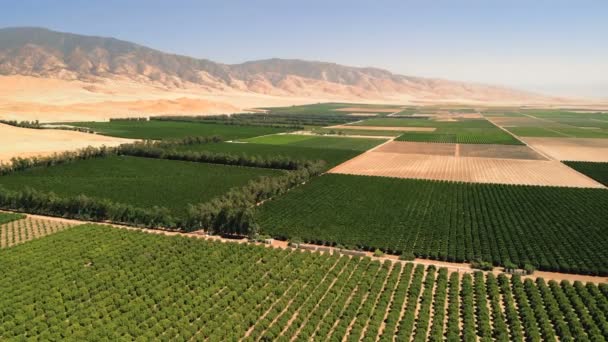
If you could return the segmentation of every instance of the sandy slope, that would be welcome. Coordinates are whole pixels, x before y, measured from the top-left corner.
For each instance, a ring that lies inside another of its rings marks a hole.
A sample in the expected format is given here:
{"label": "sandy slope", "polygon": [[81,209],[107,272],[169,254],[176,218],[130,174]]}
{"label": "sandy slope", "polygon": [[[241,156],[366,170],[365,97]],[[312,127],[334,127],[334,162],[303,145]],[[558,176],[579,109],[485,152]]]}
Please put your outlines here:
{"label": "sandy slope", "polygon": [[44,129],[45,130],[20,128],[2,124],[0,124],[0,162],[9,162],[12,157],[26,157],[40,155],[49,155],[55,152],[59,152],[69,150],[74,150],[90,146],[116,146],[132,140],[71,131]]}
{"label": "sandy slope", "polygon": [[[95,82],[26,76],[0,76],[0,118],[16,120],[39,120],[44,122],[96,120],[106,120],[113,117],[184,114],[211,114],[240,112],[253,107],[283,106],[324,102],[383,103],[392,105],[458,103],[477,105],[515,105],[522,104],[509,101],[501,101],[495,93],[481,94],[475,99],[460,98],[448,95],[450,89],[441,89],[446,95],[429,97],[412,95],[407,92],[382,94],[365,92],[355,93],[343,90],[343,86],[330,83],[317,84],[309,80],[300,80],[296,82],[300,88],[295,87],[292,91],[286,91],[282,88],[265,89],[235,87],[231,88],[207,87],[198,84],[184,83],[179,87],[169,87],[163,84],[151,82],[140,82],[121,77],[99,79]],[[284,84],[279,84],[286,89],[292,89]]]}

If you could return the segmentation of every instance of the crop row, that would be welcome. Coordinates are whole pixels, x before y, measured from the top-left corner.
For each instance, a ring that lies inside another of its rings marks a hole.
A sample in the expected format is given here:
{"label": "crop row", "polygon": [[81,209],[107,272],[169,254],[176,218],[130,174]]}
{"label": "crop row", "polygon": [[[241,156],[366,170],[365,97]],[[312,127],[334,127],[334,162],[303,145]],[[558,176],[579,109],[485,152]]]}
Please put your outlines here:
{"label": "crop row", "polygon": [[[37,219],[28,217],[26,218],[13,221],[0,225],[0,248],[8,247],[42,237],[71,227],[73,225],[62,221],[55,220]],[[19,215],[21,217],[25,216]]]}
{"label": "crop row", "polygon": [[549,187],[459,183],[329,174],[314,179],[303,186],[294,189],[284,196],[266,202],[257,212],[257,220],[263,232],[282,238],[297,238],[320,244],[336,244],[348,247],[373,250],[377,248],[394,253],[413,253],[418,257],[460,262],[482,260],[498,265],[514,263],[522,267],[529,263],[539,269],[575,273],[608,274],[608,210],[608,191],[601,189],[582,189]]}
{"label": "crop row", "polygon": [[524,341],[555,340],[556,335],[562,341],[604,341],[608,336],[606,314],[608,306],[608,287],[603,285],[535,280],[481,273],[449,274],[447,270],[389,261],[381,263],[372,259],[266,248],[262,246],[214,242],[177,236],[171,237],[107,227],[90,225],[77,227],[8,249],[0,251],[0,287],[0,340],[13,340],[29,338],[47,340],[139,340],[280,341],[328,340],[343,341],[443,340]]}

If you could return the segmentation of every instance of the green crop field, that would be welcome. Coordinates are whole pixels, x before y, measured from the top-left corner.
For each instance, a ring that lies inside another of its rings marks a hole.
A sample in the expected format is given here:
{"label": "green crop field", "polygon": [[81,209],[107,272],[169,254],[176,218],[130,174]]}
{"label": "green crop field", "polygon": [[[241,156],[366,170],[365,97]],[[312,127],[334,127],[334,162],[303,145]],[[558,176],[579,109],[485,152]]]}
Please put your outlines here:
{"label": "green crop field", "polygon": [[513,144],[517,145],[522,143],[490,122],[484,119],[463,119],[456,121],[438,121],[427,119],[385,118],[373,118],[352,125],[391,127],[426,127],[437,128],[432,132],[406,132],[396,140],[403,141],[430,142],[446,143],[444,142],[470,144]]}
{"label": "green crop field", "polygon": [[279,198],[266,202],[256,213],[262,231],[275,236],[289,238],[296,237],[319,243],[335,243],[371,249],[378,248],[393,252],[413,253],[419,257],[461,262],[480,259],[498,264],[512,262],[521,265],[529,263],[545,270],[608,274],[608,209],[608,192],[604,189],[586,189],[459,183],[329,174],[319,177]]}
{"label": "green crop field", "polygon": [[285,134],[283,135],[272,135],[247,139],[245,141],[258,144],[284,145],[298,147],[351,150],[356,151],[366,151],[384,142],[386,140],[373,138],[359,138],[337,137],[325,137],[306,135]]}
{"label": "green crop field", "polygon": [[564,161],[565,164],[578,171],[584,174],[605,185],[608,186],[608,162],[591,162],[569,161]]}
{"label": "green crop field", "polygon": [[[389,130],[375,130],[355,129],[333,128],[312,128],[309,130],[316,134],[348,135],[373,136],[396,137],[403,133],[399,131]],[[354,125],[353,128],[357,128]]]}
{"label": "green crop field", "polygon": [[245,138],[277,133],[286,131],[286,129],[269,127],[255,126],[226,125],[209,123],[169,121],[152,120],[150,121],[122,121],[100,122],[90,122],[70,123],[70,125],[89,128],[101,134],[116,137],[138,139],[152,139],[157,140],[171,138],[177,138],[189,136],[219,136],[226,140]]}
{"label": "green crop field", "polygon": [[5,250],[0,250],[0,317],[9,319],[0,319],[0,340],[115,340],[302,341],[390,341],[495,340],[504,341],[543,340],[580,341],[600,341],[608,337],[605,311],[608,293],[606,284],[600,285],[525,279],[482,273],[449,273],[447,269],[419,265],[372,261],[368,258],[306,253],[292,250],[271,249],[259,246],[211,242],[191,238],[163,236],[108,227],[87,225],[73,228]]}
{"label": "green crop field", "polygon": [[203,202],[223,194],[232,188],[243,186],[249,181],[260,176],[271,176],[280,174],[284,171],[264,169],[178,161],[122,156],[113,156],[109,157],[84,160],[48,167],[35,168],[0,177],[0,185],[8,189],[22,189],[27,187],[46,192],[53,192],[61,196],[75,196],[82,194],[92,197],[101,198],[145,208],[156,206],[166,207],[176,212],[185,212],[187,205]]}
{"label": "green crop field", "polygon": [[253,156],[265,158],[276,157],[284,157],[296,160],[324,160],[327,164],[328,168],[335,166],[360,154],[362,152],[355,150],[331,148],[311,147],[303,147],[295,145],[285,144],[276,145],[265,143],[248,143],[218,143],[180,146],[177,150],[186,151],[195,151],[200,152],[204,151],[220,153],[226,153],[236,155]]}
{"label": "green crop field", "polygon": [[23,219],[25,216],[21,214],[8,213],[4,212],[0,212],[0,225],[13,221],[21,219]]}
{"label": "green crop field", "polygon": [[338,103],[320,103],[316,104],[295,106],[283,107],[270,107],[260,108],[267,110],[272,114],[309,114],[313,115],[324,114],[346,113],[344,112],[336,111],[336,109],[353,107],[358,108],[366,108],[370,109],[379,108],[395,108],[395,110],[399,109],[402,106],[395,105],[373,104]]}

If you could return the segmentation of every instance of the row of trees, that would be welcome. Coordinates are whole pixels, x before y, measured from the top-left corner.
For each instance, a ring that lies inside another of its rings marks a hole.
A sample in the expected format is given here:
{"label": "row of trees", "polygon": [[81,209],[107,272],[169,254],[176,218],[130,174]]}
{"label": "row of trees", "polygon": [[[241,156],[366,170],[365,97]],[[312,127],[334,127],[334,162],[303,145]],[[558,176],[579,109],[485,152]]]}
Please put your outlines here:
{"label": "row of trees", "polygon": [[159,144],[137,143],[136,144],[124,145],[120,148],[119,153],[125,155],[153,158],[195,162],[252,167],[291,170],[303,169],[314,162],[309,161],[297,160],[287,157],[281,156],[270,156],[264,157],[239,154],[237,155],[233,154],[205,151],[181,151],[174,149],[161,147]]}
{"label": "row of trees", "polygon": [[43,128],[39,121],[38,120],[32,121],[27,121],[7,120],[0,120],[0,123],[17,127],[26,128],[39,129]]}
{"label": "row of trees", "polygon": [[108,221],[155,228],[160,227],[189,231],[203,229],[219,234],[255,235],[259,231],[254,219],[253,209],[257,203],[281,194],[323,172],[324,162],[297,161],[286,159],[258,159],[250,157],[236,157],[225,154],[182,152],[166,149],[180,145],[221,142],[218,137],[190,137],[171,141],[126,144],[115,148],[102,147],[98,148],[90,147],[74,152],[64,152],[45,157],[13,158],[11,164],[0,164],[0,176],[35,167],[46,167],[85,159],[105,157],[111,155],[125,155],[184,160],[199,162],[213,162],[222,164],[280,168],[292,171],[277,177],[263,177],[252,181],[242,188],[231,190],[223,196],[210,202],[191,205],[186,215],[176,217],[165,207],[139,208],[126,204],[81,195],[73,197],[60,197],[53,193],[47,193],[29,188],[13,191],[0,187],[0,207],[46,215],[68,217],[85,220]]}

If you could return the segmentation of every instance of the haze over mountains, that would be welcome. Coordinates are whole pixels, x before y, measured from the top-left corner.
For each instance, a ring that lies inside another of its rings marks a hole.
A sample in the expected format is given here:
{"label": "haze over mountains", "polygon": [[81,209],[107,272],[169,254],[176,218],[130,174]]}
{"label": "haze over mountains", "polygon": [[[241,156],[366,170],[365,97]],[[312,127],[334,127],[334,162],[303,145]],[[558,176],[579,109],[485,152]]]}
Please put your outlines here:
{"label": "haze over mountains", "polygon": [[0,105],[0,114],[19,113],[31,115],[35,113],[93,113],[102,110],[107,117],[139,112],[231,112],[254,106],[305,103],[320,101],[345,101],[407,103],[422,101],[489,103],[549,103],[558,99],[503,87],[399,75],[378,68],[359,68],[330,63],[298,60],[270,59],[231,65],[167,53],[136,44],[112,38],[104,38],[57,32],[40,28],[0,28],[0,95],[8,102]]}

